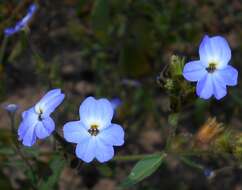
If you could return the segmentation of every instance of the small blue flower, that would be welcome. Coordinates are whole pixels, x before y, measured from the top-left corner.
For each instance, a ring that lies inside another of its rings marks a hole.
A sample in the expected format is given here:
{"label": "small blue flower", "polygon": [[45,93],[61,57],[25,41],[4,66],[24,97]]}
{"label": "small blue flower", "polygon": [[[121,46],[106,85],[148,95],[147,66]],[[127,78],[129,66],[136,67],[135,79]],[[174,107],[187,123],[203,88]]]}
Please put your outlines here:
{"label": "small blue flower", "polygon": [[4,107],[4,108],[8,113],[13,114],[18,110],[19,106],[15,104],[9,104]]}
{"label": "small blue flower", "polygon": [[25,17],[24,17],[19,21],[18,21],[14,27],[10,27],[5,29],[4,32],[6,36],[10,36],[20,31],[21,30],[22,30],[26,27],[27,27],[28,24],[32,17],[36,11],[37,9],[37,5],[35,4],[31,4]]}
{"label": "small blue flower", "polygon": [[204,99],[208,99],[214,95],[217,100],[223,98],[227,93],[226,86],[233,86],[237,85],[238,71],[230,65],[228,65],[231,58],[231,51],[226,39],[220,36],[211,37],[211,38],[206,35],[203,39],[200,45],[199,50],[199,54],[200,60],[192,61],[187,63],[184,68],[183,73],[184,77],[188,80],[193,82],[197,81],[196,92],[199,97]]}
{"label": "small blue flower", "polygon": [[92,161],[95,157],[101,163],[108,161],[114,156],[114,151],[113,146],[120,146],[124,144],[124,130],[120,125],[111,123],[112,118],[114,113],[111,103],[106,99],[101,99],[97,100],[92,97],[88,97],[80,106],[79,112],[80,116],[80,121],[75,121],[69,122],[64,125],[64,138],[69,142],[73,143],[77,143],[76,149],[76,153],[77,157],[88,163]]}
{"label": "small blue flower", "polygon": [[55,89],[50,91],[37,103],[37,104],[26,111],[22,113],[22,121],[20,124],[18,131],[19,140],[22,141],[23,145],[27,146],[31,146],[36,142],[36,138],[43,139],[47,137],[52,133],[55,128],[55,124],[53,120],[50,116],[51,113],[60,105],[66,95],[62,94],[60,89]]}

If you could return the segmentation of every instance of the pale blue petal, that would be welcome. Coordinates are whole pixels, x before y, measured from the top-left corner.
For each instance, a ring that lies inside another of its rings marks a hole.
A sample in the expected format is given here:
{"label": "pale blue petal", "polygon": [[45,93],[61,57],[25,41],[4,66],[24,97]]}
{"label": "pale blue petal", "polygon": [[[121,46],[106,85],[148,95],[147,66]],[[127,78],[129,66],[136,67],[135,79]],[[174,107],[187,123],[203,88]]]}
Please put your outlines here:
{"label": "pale blue petal", "polygon": [[98,161],[102,163],[107,161],[113,158],[114,154],[114,150],[112,146],[104,144],[102,141],[98,140],[96,142],[96,157]]}
{"label": "pale blue petal", "polygon": [[200,45],[199,50],[200,59],[208,64],[209,62],[213,62],[215,61],[219,63],[218,68],[224,68],[229,62],[231,58],[231,50],[228,43],[224,37],[218,36],[212,37],[210,38],[206,35],[203,39]]}
{"label": "pale blue petal", "polygon": [[238,79],[238,71],[233,67],[229,65],[227,65],[224,69],[218,70],[217,71],[219,74],[223,79],[225,84],[229,86],[233,86],[237,85]]}
{"label": "pale blue petal", "polygon": [[52,90],[51,90],[44,95],[38,103],[40,105],[45,106],[47,104],[53,99],[57,96],[61,94],[61,89],[54,89]]}
{"label": "pale blue petal", "polygon": [[49,136],[53,132],[55,128],[55,124],[53,120],[51,119],[53,118],[48,117],[46,118],[41,121],[39,121],[35,127],[35,131],[36,135],[39,139],[43,139]]}
{"label": "pale blue petal", "polygon": [[81,122],[82,121],[71,121],[73,122],[69,122],[64,125],[63,130],[65,140],[72,143],[82,143],[84,141],[88,140],[90,137],[90,135],[85,127]]}
{"label": "pale blue petal", "polygon": [[226,85],[224,82],[225,81],[222,81],[218,73],[214,73],[212,77],[213,83],[213,85],[214,95],[217,100],[219,100],[225,96],[227,94]]}
{"label": "pale blue petal", "polygon": [[65,96],[66,95],[62,94],[60,89],[55,89],[50,91],[35,105],[35,109],[37,113],[41,110],[43,111],[43,117],[49,116],[56,108],[56,107],[60,105],[63,100]]}
{"label": "pale blue petal", "polygon": [[35,126],[33,125],[31,126],[29,126],[25,133],[23,137],[23,145],[28,146],[30,146],[28,147],[32,146],[36,141]]}
{"label": "pale blue petal", "polygon": [[26,132],[29,127],[30,126],[26,125],[24,121],[22,121],[19,126],[18,131],[18,139],[21,140],[22,140]]}
{"label": "pale blue petal", "polygon": [[65,95],[63,94],[61,94],[57,96],[48,103],[45,108],[44,116],[47,115],[47,116],[53,112],[63,101],[65,97]]}
{"label": "pale blue petal", "polygon": [[79,158],[85,162],[88,163],[92,161],[95,157],[97,145],[96,147],[96,141],[95,137],[91,137],[81,143],[78,143],[76,149],[76,151],[75,151],[78,158]]}
{"label": "pale blue petal", "polygon": [[200,81],[198,81],[196,89],[196,92],[199,97],[205,99],[209,99],[213,94],[213,83],[211,74],[207,74],[207,75],[203,77]]}
{"label": "pale blue petal", "polygon": [[97,137],[98,139],[107,145],[116,146],[120,146],[124,144],[124,132],[123,128],[119,125],[115,124],[111,124],[110,126],[106,128],[101,131],[100,132]]}
{"label": "pale blue petal", "polygon": [[92,97],[89,97],[84,100],[84,101],[80,106],[79,112],[81,121],[88,127],[93,124],[97,124],[99,127],[99,129],[105,128],[111,124],[112,116],[113,118],[114,111],[110,102],[106,99],[101,99],[97,100]]}
{"label": "pale blue petal", "polygon": [[23,111],[22,117],[22,121],[18,129],[18,131],[19,139],[22,140],[24,136],[27,131],[27,129],[31,127],[36,125],[38,121],[38,115],[35,113],[34,108],[30,108],[30,109],[24,112]]}
{"label": "pale blue petal", "polygon": [[47,137],[48,135],[49,137],[49,133],[48,132],[43,125],[43,123],[39,121],[35,126],[35,133],[36,135],[39,139],[43,139]]}
{"label": "pale blue petal", "polygon": [[207,73],[206,68],[202,62],[200,61],[190,61],[192,62],[188,62],[184,67],[183,72],[183,76],[187,79],[185,80],[196,82],[194,81],[198,81],[204,77]]}

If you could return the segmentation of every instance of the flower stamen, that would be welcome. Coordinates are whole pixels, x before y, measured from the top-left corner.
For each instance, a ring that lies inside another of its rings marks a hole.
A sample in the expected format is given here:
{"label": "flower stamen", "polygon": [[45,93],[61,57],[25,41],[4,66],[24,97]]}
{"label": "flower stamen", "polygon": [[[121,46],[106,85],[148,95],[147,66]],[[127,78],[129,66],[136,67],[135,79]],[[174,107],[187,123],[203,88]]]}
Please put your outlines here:
{"label": "flower stamen", "polygon": [[216,69],[216,66],[217,64],[213,62],[209,63],[209,65],[206,69],[209,73],[213,73]]}
{"label": "flower stamen", "polygon": [[43,120],[42,116],[43,112],[41,108],[39,111],[38,118],[38,120],[41,121]]}
{"label": "flower stamen", "polygon": [[92,125],[91,125],[90,129],[87,131],[93,136],[97,136],[98,132],[99,134],[98,125],[94,124]]}

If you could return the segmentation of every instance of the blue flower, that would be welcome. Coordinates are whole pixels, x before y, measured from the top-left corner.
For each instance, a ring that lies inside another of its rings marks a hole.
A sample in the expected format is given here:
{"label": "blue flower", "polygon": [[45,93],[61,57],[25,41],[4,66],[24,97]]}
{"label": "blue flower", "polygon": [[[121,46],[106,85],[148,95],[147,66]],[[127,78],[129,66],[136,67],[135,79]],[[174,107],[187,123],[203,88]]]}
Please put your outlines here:
{"label": "blue flower", "polygon": [[227,93],[226,86],[233,86],[237,85],[238,71],[230,65],[228,65],[231,58],[231,51],[226,39],[220,36],[211,37],[211,38],[206,35],[203,39],[200,45],[199,50],[199,54],[200,60],[192,61],[187,63],[184,68],[183,73],[184,77],[188,80],[193,82],[197,81],[196,92],[199,97],[204,99],[208,99],[214,95],[217,100],[223,98]]}
{"label": "blue flower", "polygon": [[9,104],[4,107],[4,108],[8,113],[13,114],[18,110],[19,106],[15,104]]}
{"label": "blue flower", "polygon": [[114,151],[113,146],[120,146],[124,144],[124,131],[120,125],[111,123],[112,118],[114,113],[111,103],[106,99],[101,99],[97,100],[92,97],[88,97],[80,106],[79,112],[80,116],[80,121],[75,121],[69,122],[64,125],[64,138],[69,142],[73,143],[77,143],[76,149],[76,153],[77,157],[88,163],[92,161],[95,157],[100,163],[105,162],[111,159],[114,155]]}
{"label": "blue flower", "polygon": [[6,36],[10,36],[20,31],[21,30],[22,30],[26,27],[27,27],[28,24],[35,12],[36,12],[37,8],[36,4],[31,4],[26,15],[27,16],[25,16],[19,21],[18,21],[14,27],[10,27],[5,29],[4,32]]}
{"label": "blue flower", "polygon": [[22,121],[20,124],[18,131],[19,140],[21,140],[24,146],[31,146],[36,142],[36,138],[43,139],[47,137],[52,133],[55,128],[55,124],[53,120],[50,116],[50,115],[56,108],[56,107],[60,105],[66,95],[62,94],[60,89],[56,89],[49,91],[37,104],[26,111],[22,113]]}

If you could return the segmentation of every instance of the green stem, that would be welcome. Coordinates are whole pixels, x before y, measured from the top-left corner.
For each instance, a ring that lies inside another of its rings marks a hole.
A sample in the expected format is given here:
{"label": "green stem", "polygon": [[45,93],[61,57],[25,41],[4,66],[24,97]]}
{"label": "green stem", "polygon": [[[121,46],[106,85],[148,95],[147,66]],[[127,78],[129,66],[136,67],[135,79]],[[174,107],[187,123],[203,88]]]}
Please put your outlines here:
{"label": "green stem", "polygon": [[138,155],[134,155],[120,156],[116,156],[111,160],[114,161],[135,161],[140,160],[146,157],[153,155],[154,154],[136,154]]}
{"label": "green stem", "polygon": [[53,135],[56,141],[58,141],[60,145],[61,145],[63,149],[67,151],[67,153],[72,154],[73,154],[73,149],[71,145],[67,143],[66,142],[63,138],[63,137],[58,134],[56,130],[55,132],[54,130]]}
{"label": "green stem", "polygon": [[30,181],[31,186],[34,190],[38,190],[37,189],[35,185],[37,181],[37,176],[36,178],[35,172],[32,166],[29,161],[24,155],[21,149],[21,148],[18,143],[16,134],[15,123],[15,114],[10,114],[10,118],[12,134],[12,140],[16,151],[21,158],[29,169],[34,180],[34,184]]}
{"label": "green stem", "polygon": [[204,171],[205,167],[204,169],[204,166],[201,165],[197,163],[196,163],[189,159],[185,157],[180,157],[180,160],[185,164],[193,168],[195,168],[199,170]]}

